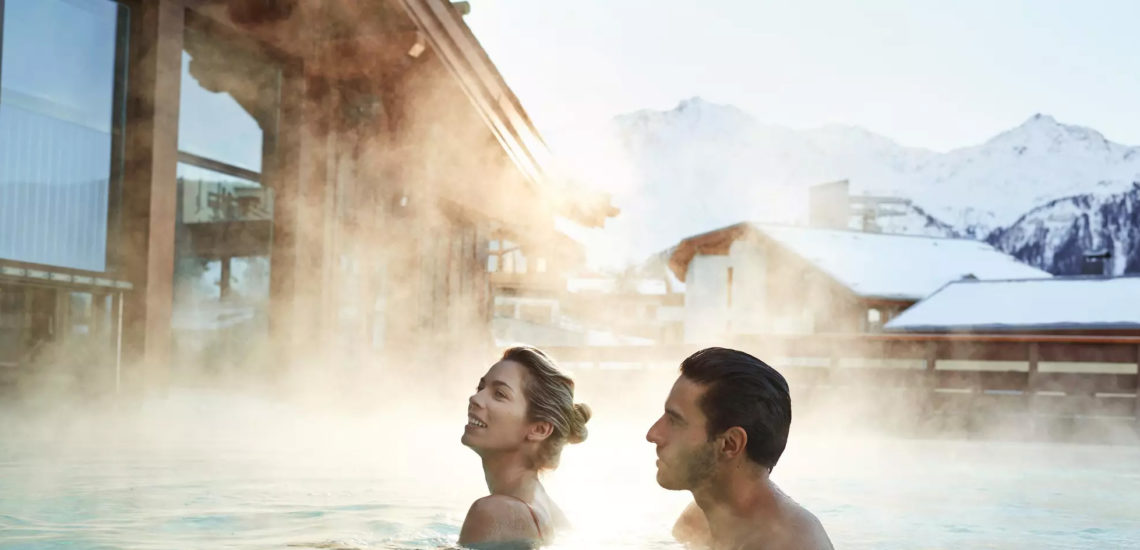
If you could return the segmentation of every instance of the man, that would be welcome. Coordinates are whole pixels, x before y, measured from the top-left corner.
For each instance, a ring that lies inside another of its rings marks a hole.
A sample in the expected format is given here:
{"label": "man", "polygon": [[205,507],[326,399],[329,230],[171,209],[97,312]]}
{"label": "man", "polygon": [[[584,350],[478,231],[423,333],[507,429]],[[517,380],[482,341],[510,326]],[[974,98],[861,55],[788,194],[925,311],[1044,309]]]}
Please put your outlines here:
{"label": "man", "polygon": [[664,415],[649,429],[646,439],[657,446],[657,482],[668,490],[691,490],[695,502],[681,516],[673,533],[684,543],[709,546],[715,550],[756,549],[833,549],[825,531],[817,518],[782,492],[770,479],[770,474],[785,448],[791,420],[791,406],[787,382],[777,371],[748,353],[722,348],[708,348],[694,354],[681,363],[680,374],[666,401]]}

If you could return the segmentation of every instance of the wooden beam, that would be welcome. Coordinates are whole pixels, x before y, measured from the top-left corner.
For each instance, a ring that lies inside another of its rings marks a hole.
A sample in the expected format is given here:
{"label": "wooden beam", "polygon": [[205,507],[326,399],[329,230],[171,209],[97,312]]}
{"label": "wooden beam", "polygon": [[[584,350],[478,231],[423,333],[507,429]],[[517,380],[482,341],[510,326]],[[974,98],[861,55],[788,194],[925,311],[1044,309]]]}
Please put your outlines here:
{"label": "wooden beam", "polygon": [[134,389],[162,385],[168,372],[171,347],[170,339],[173,287],[174,236],[177,199],[176,174],[182,44],[185,10],[181,2],[170,0],[134,4],[136,17],[132,17],[130,65],[128,88],[126,168],[124,176],[123,259],[125,274],[136,290],[127,295],[124,314],[124,385]]}
{"label": "wooden beam", "polygon": [[[297,272],[299,268],[300,216],[303,210],[301,188],[303,159],[309,152],[303,148],[302,129],[305,119],[305,75],[299,63],[286,63],[282,70],[280,116],[277,126],[276,147],[270,151],[263,150],[262,184],[274,191],[274,208],[271,234],[269,308],[269,327],[271,342],[286,343],[304,341],[296,331]],[[279,355],[277,364],[284,365],[294,354],[283,345],[275,348]]]}
{"label": "wooden beam", "polygon": [[145,357],[149,369],[164,370],[169,369],[173,284],[174,244],[177,202],[177,155],[180,95],[181,62],[184,25],[184,9],[180,2],[161,0],[155,7],[156,14],[157,38],[155,45],[155,75],[150,194],[149,236],[147,250],[147,283],[145,291],[147,306],[147,343]]}
{"label": "wooden beam", "polygon": [[[335,219],[332,210],[336,178],[335,137],[325,126],[333,106],[328,95],[314,95],[301,102],[298,109],[301,122],[296,147],[300,154],[295,162],[298,179],[292,191],[293,199],[287,202],[281,225],[288,223],[291,234],[291,261],[288,266],[291,285],[286,294],[279,294],[278,298],[289,297],[289,330],[293,339],[284,341],[294,361],[311,352],[313,342],[323,342],[331,311],[336,311],[330,300],[334,297],[328,272],[332,264],[330,258]],[[311,95],[320,84],[310,76],[324,60],[318,56],[305,64],[306,93]],[[281,234],[275,231],[275,238]]]}
{"label": "wooden beam", "polygon": [[542,185],[545,179],[542,172],[543,162],[538,157],[546,157],[546,148],[510,90],[475,39],[449,3],[439,0],[402,0],[409,15],[424,32],[427,38],[456,78],[507,153],[532,185]]}

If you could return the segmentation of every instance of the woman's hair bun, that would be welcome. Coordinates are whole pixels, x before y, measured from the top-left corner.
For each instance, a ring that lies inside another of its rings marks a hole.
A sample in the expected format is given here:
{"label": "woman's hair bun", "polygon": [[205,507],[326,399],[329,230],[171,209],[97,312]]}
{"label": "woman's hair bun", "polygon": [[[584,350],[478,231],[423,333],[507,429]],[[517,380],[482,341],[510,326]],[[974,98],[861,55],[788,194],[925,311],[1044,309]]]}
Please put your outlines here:
{"label": "woman's hair bun", "polygon": [[584,403],[577,403],[573,405],[573,416],[570,426],[570,432],[567,436],[567,442],[574,444],[583,442],[588,437],[588,432],[586,424],[592,416],[592,411],[589,406]]}

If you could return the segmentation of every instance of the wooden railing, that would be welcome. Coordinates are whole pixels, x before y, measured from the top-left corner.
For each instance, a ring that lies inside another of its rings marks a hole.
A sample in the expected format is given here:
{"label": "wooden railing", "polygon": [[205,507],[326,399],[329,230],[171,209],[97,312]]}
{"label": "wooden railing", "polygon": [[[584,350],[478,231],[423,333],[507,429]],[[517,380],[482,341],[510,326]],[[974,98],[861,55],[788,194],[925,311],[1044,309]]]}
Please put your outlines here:
{"label": "wooden railing", "polygon": [[[1047,415],[1131,417],[1140,423],[1140,337],[1097,335],[1077,336],[1049,335],[953,334],[827,334],[809,335],[749,336],[721,344],[748,352],[766,361],[785,375],[795,393],[858,386],[872,391],[876,388],[930,392],[932,402],[946,399],[946,394],[965,394],[969,396],[1001,396],[1005,401],[1025,407],[1020,410]],[[659,346],[587,347],[548,348],[552,356],[581,370],[599,368],[648,369],[675,369],[685,357],[704,346],[667,345]]]}

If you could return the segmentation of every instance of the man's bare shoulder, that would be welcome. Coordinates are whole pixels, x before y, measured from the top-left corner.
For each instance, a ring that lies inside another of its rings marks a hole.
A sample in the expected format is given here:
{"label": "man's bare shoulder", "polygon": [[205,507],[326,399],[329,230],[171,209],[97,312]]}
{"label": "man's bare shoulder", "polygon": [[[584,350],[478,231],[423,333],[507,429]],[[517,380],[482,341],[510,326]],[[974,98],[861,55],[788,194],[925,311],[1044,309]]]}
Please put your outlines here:
{"label": "man's bare shoulder", "polygon": [[820,520],[808,510],[789,498],[785,509],[784,528],[780,531],[785,535],[777,547],[781,548],[811,550],[833,550],[833,546]]}
{"label": "man's bare shoulder", "polygon": [[[755,523],[755,531],[740,542],[742,548],[749,548],[801,550],[834,550],[822,523],[814,514],[789,498],[782,504],[780,513],[775,516],[769,516]],[[688,548],[711,548],[711,536],[705,515],[694,503],[690,503],[678,519],[673,530],[674,537]]]}
{"label": "man's bare shoulder", "polygon": [[702,510],[694,502],[690,502],[682,512],[674,524],[672,535],[677,541],[690,548],[701,548],[710,546],[711,541],[708,522]]}

